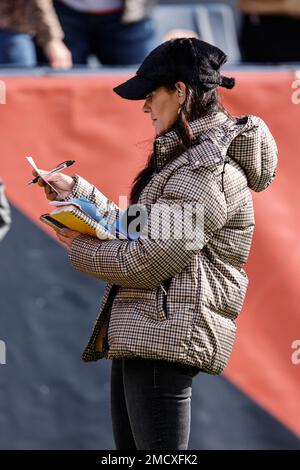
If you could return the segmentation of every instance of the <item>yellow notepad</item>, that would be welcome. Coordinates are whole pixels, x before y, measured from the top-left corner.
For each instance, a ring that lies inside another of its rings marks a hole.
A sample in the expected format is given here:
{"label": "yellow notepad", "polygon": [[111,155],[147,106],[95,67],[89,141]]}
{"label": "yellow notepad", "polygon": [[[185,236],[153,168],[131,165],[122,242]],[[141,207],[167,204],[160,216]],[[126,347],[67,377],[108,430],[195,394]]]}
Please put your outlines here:
{"label": "yellow notepad", "polygon": [[85,234],[105,240],[106,239],[114,239],[115,237],[106,229],[99,223],[94,219],[82,210],[75,206],[71,204],[59,207],[50,213],[41,215],[40,220],[45,223],[56,229],[59,228],[68,228],[79,232]]}

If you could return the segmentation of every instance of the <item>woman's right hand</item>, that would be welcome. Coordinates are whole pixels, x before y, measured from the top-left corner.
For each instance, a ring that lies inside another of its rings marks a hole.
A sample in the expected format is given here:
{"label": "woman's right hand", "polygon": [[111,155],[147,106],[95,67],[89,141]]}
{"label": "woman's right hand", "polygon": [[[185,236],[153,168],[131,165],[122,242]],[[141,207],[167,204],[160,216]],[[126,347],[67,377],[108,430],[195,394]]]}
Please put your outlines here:
{"label": "woman's right hand", "polygon": [[[64,198],[69,196],[71,193],[75,183],[74,179],[70,176],[66,175],[62,173],[55,173],[55,174],[47,176],[49,177],[44,176],[44,177]],[[38,186],[44,187],[45,194],[48,200],[52,201],[55,200],[59,200],[59,196],[52,190],[50,186],[45,183],[40,177],[38,181]],[[39,170],[42,175],[46,175],[48,171]],[[38,174],[34,171],[32,173],[35,177]]]}

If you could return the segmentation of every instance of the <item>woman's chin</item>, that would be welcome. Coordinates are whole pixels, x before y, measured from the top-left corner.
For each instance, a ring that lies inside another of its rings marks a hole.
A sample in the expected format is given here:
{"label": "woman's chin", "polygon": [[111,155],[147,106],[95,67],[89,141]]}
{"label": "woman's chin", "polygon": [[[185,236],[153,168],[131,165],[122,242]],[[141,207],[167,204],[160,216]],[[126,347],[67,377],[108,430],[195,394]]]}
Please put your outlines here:
{"label": "woman's chin", "polygon": [[167,128],[160,126],[156,125],[154,126],[155,128],[155,135],[157,136],[161,136],[165,134],[168,130]]}
{"label": "woman's chin", "polygon": [[161,133],[159,126],[157,126],[154,122],[154,129],[156,136],[159,135],[160,131]]}

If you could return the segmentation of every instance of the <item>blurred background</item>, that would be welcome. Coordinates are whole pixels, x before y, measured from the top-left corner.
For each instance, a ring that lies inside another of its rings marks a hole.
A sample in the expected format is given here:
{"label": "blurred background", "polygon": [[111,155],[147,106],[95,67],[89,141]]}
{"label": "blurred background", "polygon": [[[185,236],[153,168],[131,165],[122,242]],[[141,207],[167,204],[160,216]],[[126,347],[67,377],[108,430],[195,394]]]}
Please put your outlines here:
{"label": "blurred background", "polygon": [[256,229],[249,263],[245,266],[250,282],[244,308],[238,320],[238,335],[229,365],[222,376],[199,375],[194,379],[190,449],[300,449],[300,399],[299,234],[300,74],[300,0],[157,1],[145,0],[0,0],[0,134],[1,142],[0,177],[0,449],[114,449],[109,404],[110,361],[83,364],[81,356],[95,319],[105,284],[74,271],[68,262],[67,254],[49,229],[39,222],[39,216],[50,208],[39,188],[26,185],[32,174],[25,157],[31,155],[41,169],[49,169],[70,158],[77,161],[71,169],[93,183],[118,205],[120,196],[127,196],[136,172],[143,167],[151,148],[154,133],[147,117],[141,112],[142,102],[126,102],[113,93],[112,88],[132,75],[148,53],[161,42],[172,37],[194,36],[218,46],[229,55],[224,74],[236,78],[236,88],[221,91],[222,103],[233,115],[254,114],[263,118],[273,133],[279,148],[279,165],[276,182],[262,195],[254,194]]}

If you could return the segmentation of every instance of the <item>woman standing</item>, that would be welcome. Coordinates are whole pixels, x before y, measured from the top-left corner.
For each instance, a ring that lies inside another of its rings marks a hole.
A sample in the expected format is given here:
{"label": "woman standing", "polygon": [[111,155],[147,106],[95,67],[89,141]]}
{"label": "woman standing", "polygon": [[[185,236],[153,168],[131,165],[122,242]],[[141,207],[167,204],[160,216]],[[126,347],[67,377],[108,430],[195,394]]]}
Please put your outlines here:
{"label": "woman standing", "polygon": [[[93,361],[104,357],[112,359],[111,388],[111,408],[114,436],[117,449],[187,449],[190,429],[192,378],[199,373],[220,374],[228,362],[236,334],[236,319],[242,307],[248,283],[243,266],[248,257],[254,228],[253,204],[250,189],[261,192],[273,181],[277,163],[277,149],[269,130],[262,120],[254,116],[232,119],[218,102],[217,86],[232,88],[235,80],[221,75],[220,68],[227,58],[220,49],[195,38],[182,38],[168,41],[160,45],[147,56],[134,77],[114,89],[123,99],[144,100],[143,110],[151,117],[156,133],[153,149],[146,166],[136,177],[131,192],[131,203],[139,203],[148,216],[138,239],[132,241],[122,240],[103,241],[68,230],[57,235],[69,251],[69,258],[76,269],[108,282],[91,338],[83,354],[83,361]],[[52,182],[69,197],[85,196],[95,203],[105,217],[109,218],[119,209],[91,184],[77,175],[71,177],[59,174],[51,177]],[[54,199],[55,195],[46,187],[47,198]]]}

